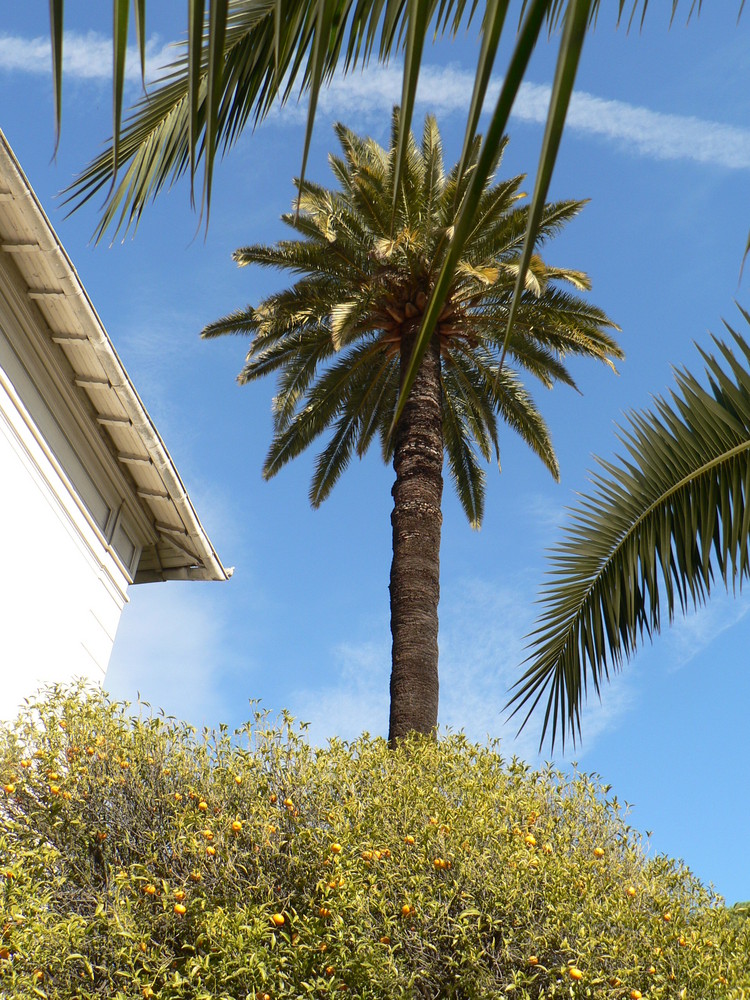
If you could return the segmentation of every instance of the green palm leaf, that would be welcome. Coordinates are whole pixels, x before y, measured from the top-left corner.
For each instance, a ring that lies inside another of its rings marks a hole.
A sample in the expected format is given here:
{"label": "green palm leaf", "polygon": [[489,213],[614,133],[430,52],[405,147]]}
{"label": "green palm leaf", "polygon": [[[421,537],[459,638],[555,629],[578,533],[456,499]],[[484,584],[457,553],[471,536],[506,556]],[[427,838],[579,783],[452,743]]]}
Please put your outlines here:
{"label": "green palm leaf", "polygon": [[546,702],[542,735],[580,737],[581,713],[589,682],[596,693],[635,651],[641,641],[659,631],[663,620],[703,603],[718,580],[735,588],[750,569],[750,344],[728,325],[732,345],[714,339],[719,357],[700,351],[706,366],[707,388],[686,370],[676,372],[677,391],[668,399],[656,398],[653,409],[632,414],[620,437],[626,452],[616,462],[599,461],[602,471],[593,476],[593,491],[583,496],[571,513],[563,541],[552,551],[552,568],[541,598],[543,609],[530,639],[529,666],[517,683],[510,704],[514,714],[525,709],[524,726],[537,704]]}

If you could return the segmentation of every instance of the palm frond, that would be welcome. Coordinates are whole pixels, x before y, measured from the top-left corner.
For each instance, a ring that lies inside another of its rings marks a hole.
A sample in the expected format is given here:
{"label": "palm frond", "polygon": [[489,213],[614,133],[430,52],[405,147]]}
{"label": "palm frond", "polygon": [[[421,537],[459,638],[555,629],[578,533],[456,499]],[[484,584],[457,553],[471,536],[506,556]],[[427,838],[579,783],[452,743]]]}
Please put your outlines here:
{"label": "palm frond", "polygon": [[739,585],[750,569],[750,346],[740,334],[727,325],[733,343],[729,345],[714,338],[719,357],[702,352],[709,387],[705,388],[686,370],[676,372],[677,389],[669,399],[656,398],[652,409],[632,414],[620,436],[626,453],[614,462],[600,462],[601,471],[593,476],[593,491],[583,496],[571,513],[564,539],[553,552],[552,567],[541,597],[542,610],[530,642],[529,666],[517,683],[510,704],[514,713],[525,710],[524,725],[535,707],[546,699],[542,736],[580,737],[581,712],[590,682],[597,694],[604,682],[632,656],[641,640],[658,632],[664,619],[702,603],[711,592],[717,576],[725,585]]}

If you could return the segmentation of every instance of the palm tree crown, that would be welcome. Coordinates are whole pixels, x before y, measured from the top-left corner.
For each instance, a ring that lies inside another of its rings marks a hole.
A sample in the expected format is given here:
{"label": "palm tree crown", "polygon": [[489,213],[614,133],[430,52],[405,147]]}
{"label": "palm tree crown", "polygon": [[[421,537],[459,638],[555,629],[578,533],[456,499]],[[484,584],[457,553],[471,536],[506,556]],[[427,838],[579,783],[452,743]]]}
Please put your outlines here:
{"label": "palm tree crown", "polygon": [[[607,362],[623,356],[610,331],[617,329],[604,313],[562,286],[589,289],[585,273],[549,266],[534,254],[508,346],[509,367],[499,361],[527,220],[518,177],[485,187],[431,343],[394,434],[389,433],[403,376],[434,284],[450,244],[454,223],[480,147],[478,138],[470,152],[468,170],[444,172],[439,130],[433,117],[426,118],[421,146],[409,135],[403,180],[394,193],[394,168],[400,117],[395,111],[389,150],[339,125],[335,127],[343,154],[329,159],[340,188],[333,190],[308,182],[299,185],[296,209],[283,218],[299,237],[273,245],[241,248],[233,256],[240,265],[257,264],[295,273],[295,284],[208,326],[202,335],[251,334],[252,340],[239,381],[244,384],[271,372],[279,372],[278,391],[273,403],[274,433],[263,471],[268,478],[330,428],[332,432],[315,465],[309,500],[316,506],[323,501],[355,453],[361,457],[377,435],[385,461],[394,462],[394,566],[390,580],[395,677],[400,611],[405,602],[427,600],[411,626],[416,661],[432,646],[434,681],[427,721],[408,716],[401,729],[430,731],[437,722],[437,612],[443,452],[464,511],[474,527],[482,522],[486,479],[482,463],[499,456],[498,417],[519,433],[556,477],[558,468],[547,427],[517,372],[523,368],[549,387],[557,381],[575,385],[562,359],[574,353]],[[580,211],[582,202],[567,201],[545,206],[537,249]],[[419,549],[419,560],[406,575],[413,584],[399,582],[400,553],[407,542]],[[421,667],[414,664],[403,684],[410,691]],[[429,577],[431,594],[403,598],[403,589],[423,592]],[[408,510],[416,521],[406,528],[399,518]],[[391,737],[394,733],[394,681],[392,677]]]}

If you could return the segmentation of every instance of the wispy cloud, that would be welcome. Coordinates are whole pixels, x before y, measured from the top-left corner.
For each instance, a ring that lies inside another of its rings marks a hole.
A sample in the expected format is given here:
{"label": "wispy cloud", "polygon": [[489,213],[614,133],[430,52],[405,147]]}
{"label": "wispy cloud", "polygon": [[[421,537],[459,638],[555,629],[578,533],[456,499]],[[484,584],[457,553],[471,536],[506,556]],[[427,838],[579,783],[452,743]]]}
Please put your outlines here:
{"label": "wispy cloud", "polygon": [[218,597],[212,596],[208,589],[217,585],[167,583],[130,588],[131,605],[124,611],[104,685],[113,698],[133,700],[137,692],[156,709],[161,708],[168,714],[197,726],[214,726],[231,716],[235,704],[224,693],[233,674],[236,657],[231,650],[231,631],[225,620]]}
{"label": "wispy cloud", "polygon": [[[536,762],[550,753],[538,753],[541,717],[538,711],[518,737],[518,718],[508,721],[504,708],[510,687],[520,676],[519,665],[524,658],[524,636],[531,627],[534,612],[532,583],[523,579],[501,586],[474,580],[444,590],[441,606],[440,650],[440,729],[465,732],[470,739],[479,742],[499,736],[503,753]],[[309,738],[320,745],[333,735],[352,740],[364,731],[377,735],[386,735],[388,715],[388,681],[390,670],[390,645],[385,640],[344,643],[335,650],[332,683],[324,689],[301,689],[292,693],[289,704],[294,715],[310,723]],[[584,743],[565,755],[584,761],[600,734],[616,726],[633,702],[634,692],[626,678],[621,678],[605,693],[601,704],[595,698],[585,707],[582,723]],[[558,745],[555,759],[561,759]]]}
{"label": "wispy cloud", "polygon": [[[110,81],[112,76],[112,40],[93,31],[86,34],[66,32],[64,37],[63,66],[66,78],[88,81]],[[0,33],[0,70],[36,75],[49,75],[51,71],[51,44],[48,36],[29,39]],[[162,69],[175,59],[176,51],[173,45],[162,45],[157,37],[153,37],[147,41],[146,52],[147,78],[152,79],[158,75]],[[126,66],[126,78],[129,83],[139,84],[141,80],[140,59],[136,48],[132,45],[128,50]]]}
{"label": "wispy cloud", "polygon": [[724,633],[745,619],[750,611],[750,598],[746,593],[734,595],[717,590],[706,604],[679,620],[679,627],[665,628],[662,638],[657,641],[657,650],[661,660],[667,664],[667,669],[672,672],[682,669],[695,657],[701,653]]}
{"label": "wispy cloud", "polygon": [[[578,91],[573,95],[568,116],[569,130],[617,144],[634,155],[665,160],[689,160],[736,169],[750,169],[750,130],[691,116],[674,115]],[[354,116],[383,118],[401,98],[402,75],[400,67],[371,65],[361,72],[337,76],[320,95],[319,110],[325,116],[338,114],[345,107],[348,121]],[[460,67],[427,65],[421,70],[417,104],[442,116],[466,112],[473,88],[473,73]],[[64,69],[69,78],[102,82],[111,78],[112,57],[111,40],[97,33],[79,34],[70,32],[65,35]],[[37,74],[50,72],[50,45],[48,37],[28,38],[0,34],[0,70]],[[523,83],[513,109],[513,118],[538,125],[545,122],[551,89],[545,84]],[[152,79],[175,58],[176,49],[152,37],[147,46],[148,79]],[[307,103],[304,97],[297,103],[293,101],[271,113],[273,120],[297,124],[306,117]],[[140,80],[139,60],[135,47],[128,51],[127,79],[134,84]],[[501,80],[495,77],[490,87],[485,111],[494,106]]]}
{"label": "wispy cloud", "polygon": [[[697,117],[674,115],[577,91],[572,98],[566,125],[571,131],[600,138],[618,145],[634,155],[663,160],[690,160],[735,169],[750,169],[750,130]],[[401,100],[401,69],[394,67],[372,67],[363,72],[336,77],[320,98],[320,111],[327,116],[346,108],[347,121],[358,115],[363,118],[380,117]],[[417,103],[420,109],[433,111],[438,117],[466,112],[472,93],[474,74],[461,68],[428,66],[421,71]],[[550,86],[524,82],[511,112],[515,119],[536,124],[545,123],[550,96]],[[298,105],[292,103],[274,113],[278,120],[297,123],[307,115],[304,98]],[[501,82],[495,78],[490,88],[484,111],[494,106]]]}

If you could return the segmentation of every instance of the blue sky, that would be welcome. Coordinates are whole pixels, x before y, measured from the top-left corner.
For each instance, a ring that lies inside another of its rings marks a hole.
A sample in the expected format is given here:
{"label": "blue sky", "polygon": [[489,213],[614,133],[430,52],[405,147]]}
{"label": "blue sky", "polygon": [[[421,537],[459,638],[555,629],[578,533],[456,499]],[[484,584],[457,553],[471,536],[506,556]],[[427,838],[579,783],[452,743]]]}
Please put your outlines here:
{"label": "blue sky", "polygon": [[[67,218],[57,195],[110,134],[110,5],[68,1],[63,131],[58,157],[52,161],[54,139],[47,24],[42,5],[13,4],[0,25],[1,126],[44,205],[178,467],[213,543],[235,575],[228,584],[165,584],[132,588],[109,670],[107,686],[117,697],[143,698],[197,724],[240,723],[249,713],[248,698],[310,722],[312,739],[386,733],[389,665],[388,593],[391,473],[374,453],[350,469],[320,510],[312,512],[306,499],[313,455],[304,455],[268,484],[259,473],[270,437],[272,382],[239,388],[234,380],[245,356],[241,340],[200,342],[201,326],[268,293],[280,281],[271,274],[235,269],[230,254],[239,245],[278,239],[301,157],[305,104],[276,111],[255,134],[246,133],[218,169],[210,229],[205,239],[189,209],[187,185],[179,184],[148,210],[134,239],[92,247],[96,205]],[[740,284],[739,266],[750,226],[750,94],[746,73],[750,18],[736,23],[736,3],[724,3],[668,31],[666,13],[651,9],[642,33],[617,32],[604,14],[588,40],[551,198],[591,198],[580,218],[548,250],[551,261],[590,272],[594,299],[620,324],[626,357],[618,375],[592,363],[573,366],[583,394],[532,387],[551,428],[563,474],[559,485],[509,432],[501,438],[502,475],[490,469],[485,525],[473,533],[446,483],[441,570],[441,725],[465,730],[473,739],[501,735],[505,754],[536,760],[538,728],[515,738],[502,713],[509,685],[517,678],[549,547],[575,491],[584,490],[593,454],[613,455],[613,423],[671,386],[671,364],[702,370],[694,341],[705,347],[724,319],[739,326],[735,299],[748,307],[749,268]],[[731,901],[750,898],[750,865],[743,840],[750,818],[747,775],[748,601],[720,595],[700,613],[678,623],[641,652],[585,712],[582,745],[558,763],[599,773],[621,800],[632,803],[632,824],[651,835],[652,850],[680,857]],[[393,66],[335,82],[321,103],[308,173],[326,183],[334,120],[387,142],[391,106],[400,96],[399,67]],[[475,28],[428,51],[416,117],[436,112],[450,163],[458,157],[477,46]],[[502,174],[534,173],[552,70],[553,46],[541,44],[515,110]],[[166,43],[181,33],[184,3],[149,4],[149,51],[152,68],[164,61]],[[131,97],[138,95],[138,69],[132,62]]]}

